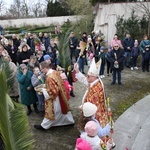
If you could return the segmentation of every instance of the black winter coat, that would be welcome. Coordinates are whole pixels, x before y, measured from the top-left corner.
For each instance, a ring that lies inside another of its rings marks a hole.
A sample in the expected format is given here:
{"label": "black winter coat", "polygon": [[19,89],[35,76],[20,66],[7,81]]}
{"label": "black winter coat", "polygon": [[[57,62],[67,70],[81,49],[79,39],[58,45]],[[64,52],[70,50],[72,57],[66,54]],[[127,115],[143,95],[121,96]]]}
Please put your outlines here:
{"label": "black winter coat", "polygon": [[[30,56],[33,55],[33,51],[29,50],[25,51],[27,52],[23,52],[23,51],[18,54],[18,63],[20,64],[24,63],[22,61],[26,59],[30,59]],[[25,64],[27,65],[29,63],[26,62]]]}
{"label": "black winter coat", "polygon": [[[124,54],[124,50],[123,50],[119,48],[118,50],[113,49],[110,53],[110,59],[109,57],[111,64],[111,69],[114,70],[114,69],[118,70],[123,70],[124,66],[124,58],[125,60]],[[120,68],[116,69],[114,66],[114,62],[117,61],[118,61],[119,67]],[[116,61],[115,57],[115,53],[116,53],[117,59]]]}

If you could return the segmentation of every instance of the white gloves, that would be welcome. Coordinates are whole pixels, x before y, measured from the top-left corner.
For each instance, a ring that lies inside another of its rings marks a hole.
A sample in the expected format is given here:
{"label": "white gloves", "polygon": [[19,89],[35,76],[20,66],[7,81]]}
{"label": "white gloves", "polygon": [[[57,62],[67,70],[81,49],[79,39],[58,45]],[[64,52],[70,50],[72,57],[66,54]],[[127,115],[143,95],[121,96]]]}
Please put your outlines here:
{"label": "white gloves", "polygon": [[44,96],[45,100],[51,99],[50,98],[50,97],[48,93],[45,88],[42,88],[42,92]]}

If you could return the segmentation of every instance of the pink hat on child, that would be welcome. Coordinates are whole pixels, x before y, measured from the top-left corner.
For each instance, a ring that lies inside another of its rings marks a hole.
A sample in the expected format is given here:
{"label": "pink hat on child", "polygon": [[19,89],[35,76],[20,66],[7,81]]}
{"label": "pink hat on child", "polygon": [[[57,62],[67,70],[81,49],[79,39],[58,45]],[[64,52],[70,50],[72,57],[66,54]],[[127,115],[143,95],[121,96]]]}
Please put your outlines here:
{"label": "pink hat on child", "polygon": [[67,77],[65,73],[61,73],[60,75],[62,79],[67,79]]}
{"label": "pink hat on child", "polygon": [[89,143],[82,139],[83,138],[78,138],[76,141],[76,150],[92,150],[92,149]]}
{"label": "pink hat on child", "polygon": [[93,137],[97,135],[98,131],[98,128],[96,122],[92,121],[88,121],[86,124],[84,130],[85,128],[85,132],[88,133],[86,134]]}

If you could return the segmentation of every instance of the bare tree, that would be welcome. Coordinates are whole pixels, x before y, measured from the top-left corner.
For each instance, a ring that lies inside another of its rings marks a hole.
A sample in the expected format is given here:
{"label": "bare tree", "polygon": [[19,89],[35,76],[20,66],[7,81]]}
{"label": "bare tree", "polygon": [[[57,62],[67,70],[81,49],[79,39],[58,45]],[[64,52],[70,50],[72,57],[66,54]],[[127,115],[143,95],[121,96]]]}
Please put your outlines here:
{"label": "bare tree", "polygon": [[16,6],[14,5],[10,5],[10,7],[7,12],[7,15],[10,16],[14,18],[15,17],[16,18],[18,14],[16,8]]}
{"label": "bare tree", "polygon": [[0,12],[2,16],[2,12],[4,8],[4,1],[2,0],[0,0]]}
{"label": "bare tree", "polygon": [[21,10],[22,16],[27,17],[29,16],[30,10],[30,6],[28,5],[26,0],[23,0],[22,3]]}
{"label": "bare tree", "polygon": [[136,9],[140,12],[147,18],[148,22],[148,33],[147,33],[150,37],[150,0],[147,0],[147,2],[140,2],[142,1],[136,2],[136,7],[132,9]]}
{"label": "bare tree", "polygon": [[18,18],[20,18],[20,14],[21,2],[20,0],[14,0],[14,6],[16,7],[17,17]]}
{"label": "bare tree", "polygon": [[39,1],[33,1],[32,7],[32,11],[33,11],[35,17],[44,16],[40,14],[43,12],[45,5],[40,1],[42,0],[37,0]]}

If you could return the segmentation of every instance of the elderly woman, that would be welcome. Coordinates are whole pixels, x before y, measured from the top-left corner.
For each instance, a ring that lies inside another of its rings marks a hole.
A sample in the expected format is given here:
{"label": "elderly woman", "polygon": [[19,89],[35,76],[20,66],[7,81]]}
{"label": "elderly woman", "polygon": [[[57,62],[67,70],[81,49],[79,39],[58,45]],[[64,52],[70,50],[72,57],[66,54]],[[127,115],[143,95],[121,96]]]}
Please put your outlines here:
{"label": "elderly woman", "polygon": [[20,88],[21,102],[23,104],[27,106],[28,112],[27,110],[27,115],[30,115],[31,111],[32,113],[31,106],[29,105],[33,104],[34,109],[37,114],[38,112],[37,106],[36,104],[37,100],[36,93],[34,90],[34,89],[31,83],[31,78],[33,74],[32,72],[28,70],[26,65],[25,64],[21,64],[19,67],[18,73],[17,75],[17,79],[19,83]]}

